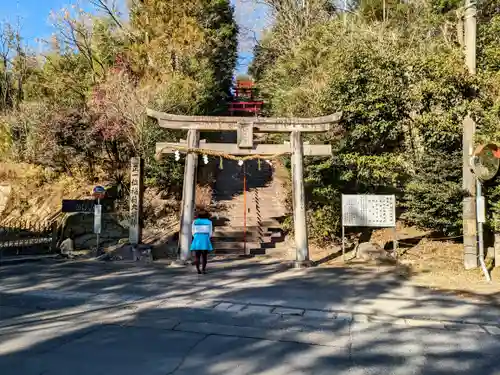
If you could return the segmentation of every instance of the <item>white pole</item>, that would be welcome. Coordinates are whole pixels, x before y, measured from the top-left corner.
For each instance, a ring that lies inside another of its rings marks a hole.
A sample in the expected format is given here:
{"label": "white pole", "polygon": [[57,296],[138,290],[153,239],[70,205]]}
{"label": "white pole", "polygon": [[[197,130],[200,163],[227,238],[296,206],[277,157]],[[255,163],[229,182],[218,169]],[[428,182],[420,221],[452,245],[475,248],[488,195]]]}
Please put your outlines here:
{"label": "white pole", "polygon": [[479,179],[476,179],[476,207],[477,211],[476,215],[477,219],[478,239],[479,243],[479,261],[483,272],[487,281],[491,283],[491,278],[486,266],[484,258],[485,258],[484,253],[483,223],[485,220],[485,208],[484,201],[482,195],[482,185]]}
{"label": "white pole", "polygon": [[344,264],[346,260],[345,257],[345,228],[342,222],[342,252],[343,260]]}
{"label": "white pole", "polygon": [[[96,254],[99,255],[100,236],[100,224],[99,226],[99,230],[97,231],[96,238]],[[100,198],[98,198],[97,201],[97,205],[100,206]]]}

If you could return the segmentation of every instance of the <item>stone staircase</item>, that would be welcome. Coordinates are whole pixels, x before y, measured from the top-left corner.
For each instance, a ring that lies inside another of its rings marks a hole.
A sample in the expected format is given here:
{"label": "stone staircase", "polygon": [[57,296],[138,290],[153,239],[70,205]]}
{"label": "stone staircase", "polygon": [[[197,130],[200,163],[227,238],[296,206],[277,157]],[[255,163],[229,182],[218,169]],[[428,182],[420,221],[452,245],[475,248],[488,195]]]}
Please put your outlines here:
{"label": "stone staircase", "polygon": [[[280,219],[287,213],[283,203],[284,190],[280,181],[274,178],[273,167],[264,161],[260,162],[260,171],[258,160],[246,161],[244,168],[235,161],[224,160],[223,169],[218,172],[213,194],[214,238],[213,243],[216,255],[222,255],[228,254],[235,255],[263,255],[271,253],[277,243],[285,241],[285,234],[281,228]],[[243,192],[243,173],[244,169],[247,177],[246,198]]]}

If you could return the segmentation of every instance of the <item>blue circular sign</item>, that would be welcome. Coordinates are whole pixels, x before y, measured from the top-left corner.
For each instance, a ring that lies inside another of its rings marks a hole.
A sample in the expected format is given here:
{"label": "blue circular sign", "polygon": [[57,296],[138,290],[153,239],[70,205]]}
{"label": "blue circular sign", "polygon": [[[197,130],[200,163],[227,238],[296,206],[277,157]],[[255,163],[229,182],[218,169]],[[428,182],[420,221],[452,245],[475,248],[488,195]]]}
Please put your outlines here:
{"label": "blue circular sign", "polygon": [[93,189],[93,193],[96,194],[104,194],[106,191],[104,187],[102,186],[95,186]]}

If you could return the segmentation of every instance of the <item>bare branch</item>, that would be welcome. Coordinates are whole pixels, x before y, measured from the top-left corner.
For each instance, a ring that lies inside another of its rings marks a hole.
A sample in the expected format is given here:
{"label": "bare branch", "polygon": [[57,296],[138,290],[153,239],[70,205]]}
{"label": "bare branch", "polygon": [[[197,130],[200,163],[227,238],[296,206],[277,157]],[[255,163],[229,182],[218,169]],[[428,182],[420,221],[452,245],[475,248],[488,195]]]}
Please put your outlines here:
{"label": "bare branch", "polygon": [[110,5],[108,5],[108,1],[106,0],[89,0],[89,1],[92,5],[98,9],[102,10],[104,13],[111,17],[111,18],[120,29],[123,29],[123,26],[116,11],[114,4]]}

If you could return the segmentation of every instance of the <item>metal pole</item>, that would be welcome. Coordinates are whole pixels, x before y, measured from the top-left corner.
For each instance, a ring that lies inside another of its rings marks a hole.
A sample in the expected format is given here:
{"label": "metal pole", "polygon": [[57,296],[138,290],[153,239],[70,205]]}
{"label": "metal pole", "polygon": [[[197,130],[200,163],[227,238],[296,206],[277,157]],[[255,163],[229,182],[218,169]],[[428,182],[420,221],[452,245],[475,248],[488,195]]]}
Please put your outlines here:
{"label": "metal pole", "polygon": [[[100,229],[96,235],[96,254],[99,255],[100,236]],[[100,199],[98,196],[97,200],[97,204],[100,205]]]}
{"label": "metal pole", "polygon": [[398,241],[397,230],[396,225],[393,229],[393,244],[394,258],[398,259],[398,252],[397,254],[398,246]]}
{"label": "metal pole", "polygon": [[479,261],[483,272],[487,281],[491,283],[491,278],[485,263],[484,248],[483,228],[484,212],[484,204],[485,203],[481,202],[482,198],[482,185],[478,178],[476,181],[476,189],[477,193],[476,198],[477,196],[476,206],[478,210],[483,210],[481,214],[478,212],[476,216],[478,217],[478,221],[477,225],[478,231],[479,253]]}
{"label": "metal pole", "polygon": [[343,261],[345,264],[345,228],[342,222],[342,251]]}
{"label": "metal pole", "polygon": [[[463,122],[463,190],[467,193],[463,200],[463,225],[464,265],[465,269],[469,269],[476,268],[478,264],[477,233],[477,221],[475,204],[476,186],[475,176],[471,170],[470,161],[473,152],[475,129],[475,122],[468,114]],[[476,74],[476,7],[475,0],[465,0],[465,61],[470,73],[470,74]]]}
{"label": "metal pole", "polygon": [[246,164],[244,161],[243,166],[243,204],[244,208],[243,223],[243,234],[244,250],[244,254],[247,255],[247,243],[246,239],[247,223],[247,196],[246,192],[247,188],[246,181]]}

